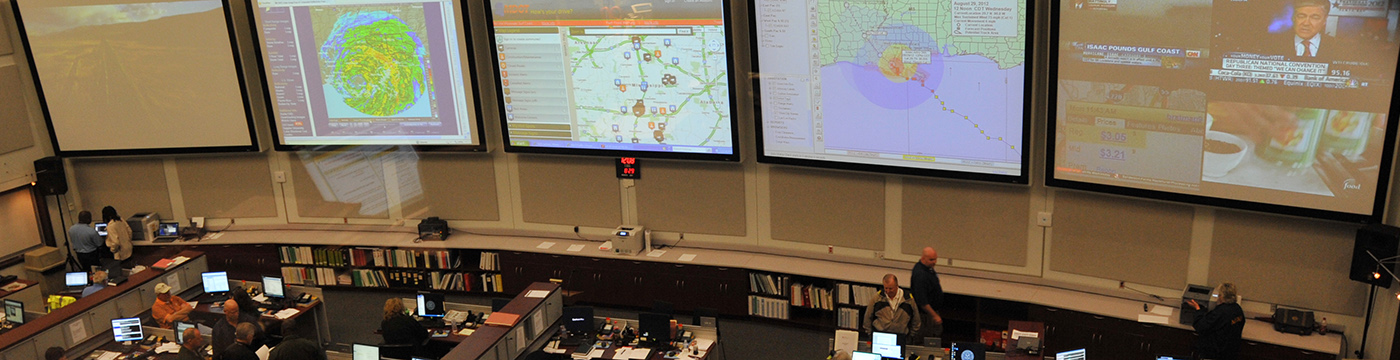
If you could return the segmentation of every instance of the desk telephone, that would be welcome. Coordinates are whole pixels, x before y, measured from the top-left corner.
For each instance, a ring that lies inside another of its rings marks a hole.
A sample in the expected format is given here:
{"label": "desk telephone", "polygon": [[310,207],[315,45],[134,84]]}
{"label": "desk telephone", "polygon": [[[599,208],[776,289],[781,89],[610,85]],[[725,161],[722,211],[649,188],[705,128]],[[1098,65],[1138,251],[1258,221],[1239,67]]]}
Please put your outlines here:
{"label": "desk telephone", "polygon": [[315,297],[309,293],[303,293],[297,298],[296,302],[299,304],[306,304],[311,302],[314,301]]}

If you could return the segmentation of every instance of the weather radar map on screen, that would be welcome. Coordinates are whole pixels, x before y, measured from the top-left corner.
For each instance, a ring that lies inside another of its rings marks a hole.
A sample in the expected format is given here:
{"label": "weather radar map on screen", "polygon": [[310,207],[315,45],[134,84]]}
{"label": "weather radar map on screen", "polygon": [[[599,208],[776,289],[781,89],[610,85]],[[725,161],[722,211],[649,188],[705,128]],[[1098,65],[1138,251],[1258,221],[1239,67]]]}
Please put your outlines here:
{"label": "weather radar map on screen", "polygon": [[458,5],[454,1],[356,0],[260,0],[255,4],[264,47],[267,74],[276,105],[275,125],[282,145],[480,145],[472,83],[460,63],[469,51],[462,51]]}
{"label": "weather radar map on screen", "polygon": [[490,2],[501,110],[511,150],[572,149],[596,152],[612,150],[722,157],[735,155],[730,86],[731,79],[725,19],[725,1],[707,0],[654,2],[639,0],[606,1],[606,5],[591,1],[498,0]]}
{"label": "weather radar map on screen", "polygon": [[1190,0],[1150,1],[1063,1],[1058,9],[1058,60],[1053,102],[1052,184],[1175,199],[1188,195],[1194,202],[1344,220],[1359,220],[1378,215],[1389,173],[1394,127],[1390,122],[1397,56],[1400,51],[1400,0]]}
{"label": "weather radar map on screen", "polygon": [[885,1],[839,0],[755,0],[754,11],[762,128],[762,153],[765,157],[1012,176],[1023,176],[1026,73],[1027,3],[1015,0],[907,0]]}

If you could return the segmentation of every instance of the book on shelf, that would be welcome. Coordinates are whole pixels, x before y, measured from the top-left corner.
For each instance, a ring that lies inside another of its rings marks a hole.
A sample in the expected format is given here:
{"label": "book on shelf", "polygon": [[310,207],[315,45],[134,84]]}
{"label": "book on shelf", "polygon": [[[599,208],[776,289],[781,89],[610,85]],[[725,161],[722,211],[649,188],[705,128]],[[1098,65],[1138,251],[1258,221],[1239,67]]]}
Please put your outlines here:
{"label": "book on shelf", "polygon": [[788,308],[789,304],[785,300],[764,297],[750,294],[748,310],[749,315],[785,320],[789,318]]}
{"label": "book on shelf", "polygon": [[381,267],[440,269],[454,269],[460,266],[458,251],[446,249],[442,250],[404,249],[361,247],[354,248],[334,246],[280,246],[279,251],[279,259],[286,264],[346,267],[364,267],[368,266]]}
{"label": "book on shelf", "polygon": [[838,314],[838,327],[845,329],[849,329],[858,330],[860,327],[863,320],[860,314],[860,310],[855,308],[840,308]]}
{"label": "book on shelf", "polygon": [[481,252],[479,268],[486,271],[499,271],[499,254],[492,252]]}
{"label": "book on shelf", "polygon": [[783,289],[788,287],[789,277],[784,275],[780,275],[757,273],[749,273],[751,287],[749,292],[773,296],[784,296]]}

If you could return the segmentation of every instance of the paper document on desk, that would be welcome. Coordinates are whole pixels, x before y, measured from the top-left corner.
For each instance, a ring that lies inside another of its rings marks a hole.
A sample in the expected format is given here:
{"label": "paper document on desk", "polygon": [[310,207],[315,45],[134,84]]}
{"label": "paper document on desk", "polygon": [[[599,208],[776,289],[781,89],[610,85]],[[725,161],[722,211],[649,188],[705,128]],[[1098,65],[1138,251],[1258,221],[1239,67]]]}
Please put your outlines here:
{"label": "paper document on desk", "polygon": [[647,256],[652,257],[659,257],[665,254],[667,250],[653,250],[647,254]]}
{"label": "paper document on desk", "polygon": [[209,239],[217,239],[221,237],[225,233],[221,232],[216,232],[206,237]]}
{"label": "paper document on desk", "polygon": [[642,360],[647,359],[650,354],[651,349],[640,348],[636,348],[628,352],[628,359],[638,360]]}
{"label": "paper document on desk", "polygon": [[1169,319],[1165,316],[1161,316],[1146,314],[1141,314],[1137,317],[1139,322],[1148,323],[1162,324],[1164,325],[1169,324]]}
{"label": "paper document on desk", "polygon": [[116,352],[101,350],[96,350],[101,353],[97,358],[97,360],[115,360],[121,353]]}
{"label": "paper document on desk", "polygon": [[288,308],[277,312],[273,315],[278,319],[286,319],[299,313],[299,311],[295,308]]}
{"label": "paper document on desk", "polygon": [[530,290],[525,296],[528,298],[543,298],[547,297],[550,292],[545,290]]}
{"label": "paper document on desk", "polygon": [[701,351],[708,351],[710,347],[714,342],[713,340],[709,339],[695,339],[696,345]]}
{"label": "paper document on desk", "polygon": [[626,347],[621,348],[615,349],[613,354],[609,359],[628,359],[627,354],[632,348]]}
{"label": "paper document on desk", "polygon": [[582,251],[585,246],[586,245],[578,244],[576,245],[571,245],[567,250],[567,251],[572,252],[577,252]]}
{"label": "paper document on desk", "polygon": [[679,261],[688,262],[693,261],[697,255],[693,254],[682,254],[678,259]]}
{"label": "paper document on desk", "polygon": [[1153,305],[1151,309],[1151,313],[1158,315],[1165,316],[1169,316],[1173,313],[1173,308],[1167,306],[1159,305]]}
{"label": "paper document on desk", "polygon": [[595,348],[586,355],[590,359],[602,358],[604,353],[604,349],[600,348]]}
{"label": "paper document on desk", "polygon": [[270,354],[270,350],[265,344],[255,351],[256,354],[260,360],[267,360]]}
{"label": "paper document on desk", "polygon": [[178,353],[180,346],[179,344],[172,342],[168,342],[162,344],[154,349],[158,353]]}
{"label": "paper document on desk", "polygon": [[252,300],[257,301],[255,302],[263,303],[267,302],[268,298],[264,295],[262,294],[257,295],[259,296],[252,297]]}
{"label": "paper document on desk", "polygon": [[547,249],[551,248],[556,244],[553,242],[543,242],[538,245],[537,246],[538,249]]}
{"label": "paper document on desk", "polygon": [[1038,338],[1039,333],[1035,332],[1023,331],[1013,329],[1011,335],[1011,340],[1019,340],[1021,337]]}

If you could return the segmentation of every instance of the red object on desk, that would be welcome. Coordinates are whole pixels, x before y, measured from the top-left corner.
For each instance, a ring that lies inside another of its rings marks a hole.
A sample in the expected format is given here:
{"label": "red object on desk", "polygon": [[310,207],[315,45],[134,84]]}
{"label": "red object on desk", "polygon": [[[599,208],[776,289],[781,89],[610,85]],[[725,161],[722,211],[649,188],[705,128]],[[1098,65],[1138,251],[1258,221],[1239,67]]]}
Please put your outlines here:
{"label": "red object on desk", "polygon": [[519,319],[521,315],[501,312],[493,312],[484,323],[488,325],[509,327],[514,325]]}
{"label": "red object on desk", "polygon": [[158,261],[152,265],[152,269],[153,268],[161,270],[165,270],[171,266],[174,262],[174,260],[170,258],[166,258]]}

